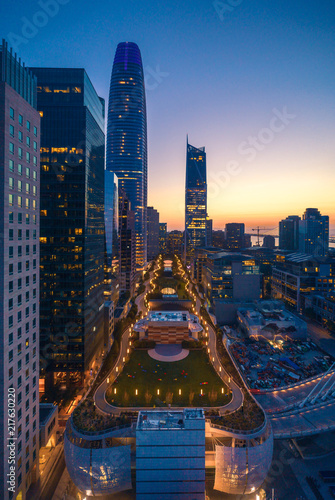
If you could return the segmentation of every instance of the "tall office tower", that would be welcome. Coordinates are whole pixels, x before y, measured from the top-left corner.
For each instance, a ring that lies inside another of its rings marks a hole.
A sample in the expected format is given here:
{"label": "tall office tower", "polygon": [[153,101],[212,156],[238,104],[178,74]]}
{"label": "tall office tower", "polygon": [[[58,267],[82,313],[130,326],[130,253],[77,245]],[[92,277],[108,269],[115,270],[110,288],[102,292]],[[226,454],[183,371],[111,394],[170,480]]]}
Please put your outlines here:
{"label": "tall office tower", "polygon": [[135,215],[135,226],[136,260],[137,267],[142,268],[147,261],[147,137],[146,100],[145,96],[144,77],[140,50],[135,43],[125,42],[119,44],[116,51],[111,78],[109,98],[107,136],[106,169],[113,172],[118,176],[120,189],[124,189],[130,202]]}
{"label": "tall office tower", "polygon": [[152,207],[147,207],[147,253],[148,261],[153,260],[159,253],[159,238],[160,234],[159,215],[158,211]]}
{"label": "tall office tower", "polygon": [[279,221],[279,248],[282,250],[290,250],[294,251],[298,250],[299,246],[299,221],[302,219],[298,216],[294,215],[293,216],[289,216],[284,220]]}
{"label": "tall office tower", "polygon": [[225,238],[225,234],[223,230],[214,230],[212,233],[212,244],[214,247],[222,249],[225,248],[225,242],[226,242]]}
{"label": "tall office tower", "polygon": [[310,254],[314,256],[323,256],[327,255],[329,248],[329,216],[322,216],[318,209],[314,208],[307,208],[302,219],[299,223],[299,251],[303,253]]}
{"label": "tall office tower", "polygon": [[[8,48],[7,43],[3,40],[0,46],[0,195],[0,322],[0,443],[1,451],[0,470],[2,499],[7,500],[14,498],[25,500],[27,491],[32,483],[38,480],[39,420],[39,395],[38,391],[39,369],[39,207],[40,172],[39,164],[40,118],[36,108],[36,79]],[[9,476],[10,468],[15,467],[14,472]]]}
{"label": "tall office tower", "polygon": [[228,223],[225,228],[226,246],[229,250],[240,250],[244,248],[245,240],[245,227],[244,223]]}
{"label": "tall office tower", "polygon": [[32,68],[37,77],[37,106],[41,116],[41,214],[40,251],[41,255],[40,306],[40,328],[41,368],[45,378],[47,392],[56,383],[82,386],[96,364],[96,357],[103,349],[104,317],[104,116],[104,101],[100,99],[84,69]]}
{"label": "tall office tower", "polygon": [[168,233],[167,232],[167,236],[166,245],[167,253],[174,255],[175,254],[181,258],[183,257],[184,253],[184,234],[182,231],[174,230]]}
{"label": "tall office tower", "polygon": [[136,249],[135,216],[135,212],[131,210],[131,203],[125,191],[122,188],[119,192],[119,240],[120,244],[119,257],[120,279],[120,291],[130,291],[131,294],[134,290],[136,271]]}
{"label": "tall office tower", "polygon": [[190,261],[194,254],[194,249],[202,246],[206,246],[207,242],[207,228],[206,224],[207,216],[207,192],[206,169],[206,157],[205,148],[196,148],[188,143],[188,138],[187,141],[186,180],[185,195],[185,229],[184,260]]}
{"label": "tall office tower", "polygon": [[159,252],[163,254],[165,254],[166,250],[167,240],[167,223],[159,223]]}

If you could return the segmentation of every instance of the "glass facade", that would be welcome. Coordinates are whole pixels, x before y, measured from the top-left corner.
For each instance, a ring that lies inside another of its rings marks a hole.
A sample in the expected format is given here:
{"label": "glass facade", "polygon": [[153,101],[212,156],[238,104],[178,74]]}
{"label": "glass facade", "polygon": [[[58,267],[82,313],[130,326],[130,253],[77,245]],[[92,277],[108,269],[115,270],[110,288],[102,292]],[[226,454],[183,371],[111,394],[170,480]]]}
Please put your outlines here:
{"label": "glass facade", "polygon": [[105,170],[105,220],[106,257],[110,265],[114,259],[118,256],[119,251],[118,238],[118,188],[118,177],[112,172]]}
{"label": "glass facade", "polygon": [[[22,64],[20,59],[18,59],[15,52],[14,56],[11,48],[9,51],[8,44],[5,40],[2,40],[2,44],[0,46],[0,81],[5,82],[12,88],[29,104],[36,109],[36,79],[32,73]],[[14,119],[14,116],[10,117]]]}
{"label": "glass facade", "polygon": [[66,383],[71,383],[70,374],[74,376],[72,382],[82,383],[84,373],[103,341],[104,229],[104,103],[97,95],[84,69],[54,69],[32,68],[38,79],[38,109],[42,117],[41,162],[41,225],[40,240],[41,262],[41,280],[40,284],[41,302],[40,314],[41,328],[41,368],[50,374],[67,372]]}
{"label": "glass facade", "polygon": [[226,237],[226,247],[230,250],[241,250],[245,245],[245,227],[244,223],[229,223],[225,225]]}
{"label": "glass facade", "polygon": [[135,43],[124,42],[119,44],[116,51],[111,79],[110,88],[108,114],[106,165],[106,169],[115,173],[119,180],[119,188],[125,190],[135,214],[135,229],[136,263],[138,267],[145,266],[147,259],[147,243],[146,239],[147,231],[147,133],[146,105],[144,79],[141,55],[139,48]]}
{"label": "glass facade", "polygon": [[166,252],[167,234],[167,223],[159,223],[159,252],[164,254]]}
{"label": "glass facade", "polygon": [[121,291],[130,291],[132,294],[134,287],[136,261],[135,246],[135,213],[131,208],[131,203],[124,190],[119,190],[119,223],[120,253],[119,257],[120,279],[120,287]]}
{"label": "glass facade", "polygon": [[189,260],[194,254],[195,248],[207,245],[207,192],[206,169],[206,157],[205,148],[196,148],[187,142],[186,182],[185,197],[185,241],[186,259]]}
{"label": "glass facade", "polygon": [[329,216],[324,216],[315,208],[307,208],[302,219],[299,223],[299,251],[308,254],[315,256],[325,256],[328,254],[329,246]]}

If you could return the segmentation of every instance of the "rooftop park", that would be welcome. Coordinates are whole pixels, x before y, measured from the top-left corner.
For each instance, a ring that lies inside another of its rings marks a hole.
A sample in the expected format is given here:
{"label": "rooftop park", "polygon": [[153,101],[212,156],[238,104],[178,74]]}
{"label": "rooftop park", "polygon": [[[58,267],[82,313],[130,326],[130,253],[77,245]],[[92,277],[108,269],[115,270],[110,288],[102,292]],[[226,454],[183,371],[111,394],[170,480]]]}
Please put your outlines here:
{"label": "rooftop park", "polygon": [[121,407],[162,407],[170,405],[174,407],[214,407],[226,405],[231,399],[230,391],[214,370],[204,349],[191,350],[188,356],[182,360],[173,362],[165,362],[154,360],[143,350],[135,350],[116,381],[107,389],[106,399],[111,405]]}
{"label": "rooftop park", "polygon": [[184,281],[178,273],[177,266],[175,259],[173,261],[173,266],[171,276],[166,274],[164,271],[164,266],[162,261],[157,271],[156,269],[154,280],[153,278],[153,290],[148,295],[148,299],[162,299],[162,290],[166,288],[171,288],[175,290],[180,300],[185,300],[189,299],[189,295],[186,289],[186,285]]}

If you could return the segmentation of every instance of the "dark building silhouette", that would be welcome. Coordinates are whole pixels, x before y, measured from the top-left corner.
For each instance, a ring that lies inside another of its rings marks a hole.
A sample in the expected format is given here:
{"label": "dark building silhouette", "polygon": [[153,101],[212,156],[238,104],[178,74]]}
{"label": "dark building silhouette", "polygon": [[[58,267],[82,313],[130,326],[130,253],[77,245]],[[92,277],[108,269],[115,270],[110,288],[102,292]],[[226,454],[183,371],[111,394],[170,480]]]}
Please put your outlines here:
{"label": "dark building silhouette", "polygon": [[212,233],[212,245],[216,248],[222,249],[225,248],[225,232],[222,230],[214,230]]}
{"label": "dark building silhouette", "polygon": [[138,267],[143,267],[147,260],[147,141],[146,103],[143,70],[140,50],[135,43],[125,42],[119,44],[116,51],[111,78],[110,87],[108,113],[106,164],[106,169],[115,173],[119,181],[119,188],[125,191],[135,214],[135,229],[136,263]]}
{"label": "dark building silhouette", "polygon": [[42,374],[46,374],[46,388],[50,389],[54,382],[65,382],[69,388],[73,384],[83,385],[85,375],[89,378],[96,364],[96,355],[103,350],[104,318],[104,118],[104,101],[97,95],[85,69],[32,68],[37,78],[37,107],[41,115],[41,171],[40,268],[40,338]]}
{"label": "dark building silhouette", "polygon": [[226,248],[230,250],[240,250],[244,248],[245,242],[245,227],[244,223],[227,223],[225,232],[226,242]]}
{"label": "dark building silhouette", "polygon": [[265,235],[263,239],[263,247],[271,249],[274,249],[276,245],[275,244],[275,237],[271,235]]}
{"label": "dark building silhouette", "polygon": [[160,237],[159,215],[158,211],[152,207],[147,207],[147,256],[148,260],[153,260],[159,253],[159,235]]}
{"label": "dark building silhouette", "polygon": [[322,216],[319,210],[315,208],[307,208],[302,219],[299,223],[299,251],[304,253],[322,257],[328,254],[329,246],[329,216]]}
{"label": "dark building silhouette", "polygon": [[279,248],[283,250],[290,250],[294,251],[298,250],[299,246],[299,221],[302,219],[298,216],[294,215],[292,216],[288,216],[286,219],[279,222]]}
{"label": "dark building silhouette", "polygon": [[213,241],[213,220],[207,217],[206,224],[206,240],[207,246],[211,246]]}

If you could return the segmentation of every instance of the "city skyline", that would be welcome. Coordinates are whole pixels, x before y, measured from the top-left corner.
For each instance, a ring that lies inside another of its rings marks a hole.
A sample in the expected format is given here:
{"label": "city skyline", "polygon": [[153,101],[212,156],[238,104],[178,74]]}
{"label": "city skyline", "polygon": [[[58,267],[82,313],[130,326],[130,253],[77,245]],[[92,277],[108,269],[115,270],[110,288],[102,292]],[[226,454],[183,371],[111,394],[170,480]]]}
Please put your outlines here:
{"label": "city skyline", "polygon": [[0,20],[3,36],[0,46],[0,267],[1,393],[0,442],[4,456],[0,464],[4,500],[119,498],[138,500],[206,500],[234,495],[252,500],[292,500],[335,494],[335,461],[335,317],[334,90],[335,4],[325,0],[320,7],[310,0],[296,0],[287,7],[273,0],[254,3],[243,0],[197,0],[181,3],[171,0],[159,6],[151,0],[98,3],[82,0],[37,0],[35,5],[18,0]]}
{"label": "city skyline", "polygon": [[[173,1],[161,9],[158,18],[150,0],[139,6],[132,3],[128,19],[125,6],[116,6],[110,16],[105,16],[98,33],[88,14],[89,1],[83,2],[79,13],[75,2],[59,5],[59,14],[48,18],[48,29],[31,27],[31,38],[25,37],[25,18],[32,23],[37,11],[19,1],[16,7],[3,18],[3,31],[20,56],[32,66],[72,66],[85,67],[100,95],[107,99],[112,56],[119,40],[135,41],[141,47],[147,92],[150,188],[147,203],[158,209],[169,230],[182,228],[184,224],[183,192],[184,136],[189,132],[191,143],[206,144],[208,176],[208,214],[214,221],[214,228],[222,228],[228,222],[245,222],[247,227],[263,226],[278,227],[279,220],[290,214],[302,214],[306,207],[315,207],[330,216],[330,233],[334,234],[335,213],[331,189],[334,174],[332,166],[333,151],[332,138],[334,126],[332,111],[334,100],[331,85],[334,74],[334,67],[329,46],[333,45],[332,21],[334,7],[329,1],[318,7],[311,2],[297,1],[287,10],[272,1],[256,6],[243,2],[224,13],[212,3],[201,1],[181,6]],[[65,29],[72,24],[65,42],[59,39],[59,23]],[[273,119],[279,114],[288,116],[283,128]],[[42,53],[38,46],[42,37],[44,47],[52,49]],[[173,8],[178,8],[180,20],[176,20]],[[257,137],[256,146],[250,146],[250,139]],[[95,6],[97,18],[103,7]],[[232,175],[229,171],[231,161],[235,162]],[[72,23],[74,11],[79,23]],[[196,53],[197,65],[192,64]]]}

